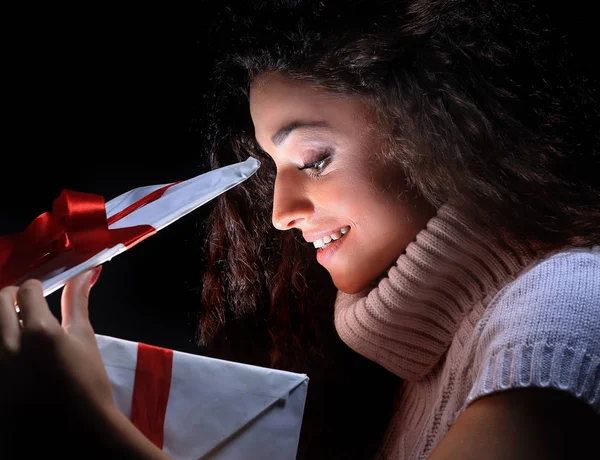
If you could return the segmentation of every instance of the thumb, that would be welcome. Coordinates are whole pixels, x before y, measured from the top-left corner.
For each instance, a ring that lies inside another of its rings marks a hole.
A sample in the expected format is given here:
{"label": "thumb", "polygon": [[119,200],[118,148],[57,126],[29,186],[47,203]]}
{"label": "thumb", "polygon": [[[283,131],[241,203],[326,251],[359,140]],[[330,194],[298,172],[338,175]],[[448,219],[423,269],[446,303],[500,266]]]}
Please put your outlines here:
{"label": "thumb", "polygon": [[88,309],[89,293],[91,288],[99,276],[102,266],[98,266],[83,273],[71,279],[66,283],[62,293],[61,304],[62,326],[65,328],[71,328],[89,325],[89,318]]}

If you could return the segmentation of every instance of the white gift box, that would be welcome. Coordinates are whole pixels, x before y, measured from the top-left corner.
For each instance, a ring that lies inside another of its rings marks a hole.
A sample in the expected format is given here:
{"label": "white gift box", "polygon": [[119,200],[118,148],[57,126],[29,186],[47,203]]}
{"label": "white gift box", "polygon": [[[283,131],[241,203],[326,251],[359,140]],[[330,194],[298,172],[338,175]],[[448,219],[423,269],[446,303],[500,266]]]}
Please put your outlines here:
{"label": "white gift box", "polygon": [[248,460],[294,460],[296,456],[308,383],[307,375],[276,370],[199,356],[105,336],[97,335],[97,341],[110,379],[115,403],[149,439],[175,459]]}

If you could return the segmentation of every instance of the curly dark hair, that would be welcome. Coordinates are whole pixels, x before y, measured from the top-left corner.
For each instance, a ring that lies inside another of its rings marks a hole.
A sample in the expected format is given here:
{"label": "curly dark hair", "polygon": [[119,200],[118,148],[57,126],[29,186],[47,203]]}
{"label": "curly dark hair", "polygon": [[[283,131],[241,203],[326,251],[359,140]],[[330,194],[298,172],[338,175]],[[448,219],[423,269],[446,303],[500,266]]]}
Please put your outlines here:
{"label": "curly dark hair", "polygon": [[248,2],[218,19],[210,33],[219,37],[219,59],[212,81],[213,96],[209,124],[210,166],[218,167],[255,156],[263,162],[257,176],[218,199],[207,223],[208,268],[204,278],[200,339],[208,342],[229,314],[238,318],[249,312],[268,311],[264,318],[273,341],[272,364],[295,365],[285,359],[307,357],[307,344],[316,344],[316,318],[329,311],[334,292],[326,273],[315,264],[313,251],[292,232],[275,231],[270,222],[275,171],[272,162],[256,144],[248,104],[250,83],[266,72],[278,72],[330,91],[360,96],[378,110],[394,147],[388,160],[403,170],[410,181],[435,207],[450,201],[495,235],[506,232],[549,249],[567,246],[589,246],[600,242],[599,134],[596,128],[599,112],[594,85],[572,69],[573,58],[546,14],[533,1],[527,5],[495,0],[466,1],[454,0],[368,1],[342,2],[308,1]]}
{"label": "curly dark hair", "polygon": [[206,225],[206,267],[203,280],[199,341],[208,344],[225,326],[245,321],[269,334],[270,366],[302,371],[326,347],[339,345],[331,335],[335,290],[327,273],[315,262],[314,251],[293,232],[279,232],[270,225],[275,167],[257,144],[247,102],[251,83],[267,72],[277,72],[333,92],[358,95],[377,111],[394,149],[384,158],[403,171],[409,181],[434,207],[451,201],[491,235],[508,234],[537,244],[541,251],[568,246],[588,246],[600,243],[600,213],[598,108],[595,85],[584,72],[576,73],[575,61],[560,30],[536,2],[520,3],[494,0],[330,1],[244,2],[236,8],[226,5],[215,13],[213,25],[205,34],[218,60],[210,85],[212,93],[200,128],[206,132],[210,167],[216,168],[255,156],[263,164],[254,177],[215,200]]}

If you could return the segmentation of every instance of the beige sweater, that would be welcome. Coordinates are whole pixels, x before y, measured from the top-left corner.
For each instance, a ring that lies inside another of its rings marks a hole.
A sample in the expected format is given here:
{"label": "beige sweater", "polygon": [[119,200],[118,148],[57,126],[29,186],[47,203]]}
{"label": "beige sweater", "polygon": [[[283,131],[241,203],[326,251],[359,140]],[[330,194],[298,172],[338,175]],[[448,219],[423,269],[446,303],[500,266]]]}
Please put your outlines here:
{"label": "beige sweater", "polygon": [[492,243],[476,232],[450,206],[444,206],[417,236],[375,289],[355,295],[338,293],[335,312],[335,325],[342,340],[357,352],[383,366],[404,379],[397,396],[396,409],[381,450],[381,459],[417,459],[426,458],[465,408],[477,398],[510,388],[534,386],[558,388],[576,395],[600,412],[600,252],[598,248],[563,251],[535,261],[531,250],[516,244]]}

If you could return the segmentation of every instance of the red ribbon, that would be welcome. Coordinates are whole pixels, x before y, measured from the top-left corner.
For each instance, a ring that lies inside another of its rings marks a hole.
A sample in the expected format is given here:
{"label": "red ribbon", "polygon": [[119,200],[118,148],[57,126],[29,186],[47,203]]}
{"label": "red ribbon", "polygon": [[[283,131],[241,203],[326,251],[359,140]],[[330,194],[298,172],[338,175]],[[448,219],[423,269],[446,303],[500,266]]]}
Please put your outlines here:
{"label": "red ribbon", "polygon": [[52,211],[41,214],[22,232],[6,236],[0,236],[0,288],[17,283],[32,270],[62,253],[69,251],[78,251],[94,254],[121,243],[128,248],[156,232],[151,225],[142,225],[117,229],[109,229],[108,226],[142,206],[160,197],[173,184],[169,184],[149,194],[107,220],[104,198],[98,195],[66,190],[54,201]]}
{"label": "red ribbon", "polygon": [[164,424],[171,383],[173,355],[173,350],[152,346],[138,342],[137,362],[132,400],[131,421],[144,435],[158,447],[162,449],[164,438]]}

